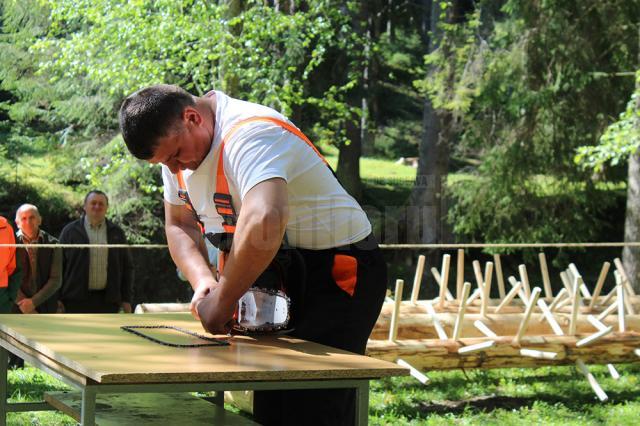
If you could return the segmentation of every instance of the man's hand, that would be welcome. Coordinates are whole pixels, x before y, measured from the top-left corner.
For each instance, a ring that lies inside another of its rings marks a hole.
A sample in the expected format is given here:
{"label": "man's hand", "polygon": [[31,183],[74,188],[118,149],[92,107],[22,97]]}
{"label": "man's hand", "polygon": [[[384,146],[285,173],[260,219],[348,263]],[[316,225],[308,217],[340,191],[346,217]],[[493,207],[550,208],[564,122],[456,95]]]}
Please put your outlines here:
{"label": "man's hand", "polygon": [[122,302],[121,305],[121,307],[124,313],[132,313],[132,307],[130,303],[128,302]]}
{"label": "man's hand", "polygon": [[209,294],[218,284],[217,282],[208,280],[200,283],[196,288],[193,296],[191,301],[190,308],[192,314],[194,318],[200,320],[200,317],[198,311],[198,307],[202,300],[209,295]]}
{"label": "man's hand", "polygon": [[31,298],[25,298],[17,302],[19,308],[23,314],[27,314],[36,313],[36,309]]}
{"label": "man's hand", "polygon": [[221,286],[215,286],[210,290],[208,294],[197,303],[197,312],[201,322],[205,330],[213,334],[226,334],[230,331],[234,313],[237,305],[237,301],[230,299],[224,299]]}

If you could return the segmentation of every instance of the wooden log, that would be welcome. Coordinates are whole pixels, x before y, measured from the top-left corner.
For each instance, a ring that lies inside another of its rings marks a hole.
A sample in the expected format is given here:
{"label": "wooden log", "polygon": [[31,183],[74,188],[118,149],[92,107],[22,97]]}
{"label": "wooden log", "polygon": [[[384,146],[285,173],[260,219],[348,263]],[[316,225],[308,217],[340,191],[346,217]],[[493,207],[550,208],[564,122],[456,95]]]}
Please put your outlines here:
{"label": "wooden log", "polygon": [[416,303],[418,299],[420,289],[424,271],[425,259],[426,259],[424,255],[420,255],[418,258],[418,261],[415,274],[414,279],[411,296],[411,303]]}
{"label": "wooden log", "polygon": [[539,259],[541,271],[545,293],[545,298],[550,301],[553,297],[549,275],[546,259],[544,252],[539,252]]}
{"label": "wooden log", "polygon": [[610,268],[610,262],[604,262],[603,266],[600,272],[591,300],[589,304],[589,309],[593,309],[596,301],[598,298],[602,289],[607,274]]}
{"label": "wooden log", "polygon": [[398,333],[398,325],[402,298],[403,286],[403,280],[399,279],[395,281],[396,283],[394,298],[394,308],[391,320],[389,335],[389,340],[393,341],[396,340]]}
{"label": "wooden log", "polygon": [[[417,313],[406,313],[405,308],[410,305],[403,304],[401,310],[402,314],[399,319],[397,339],[411,339],[428,338],[437,339],[441,337],[436,328],[441,327],[444,334],[442,338],[447,339],[445,330],[453,330],[457,314],[450,312],[437,313],[433,310],[434,316],[425,312]],[[480,320],[499,336],[514,336],[523,317],[523,313],[506,313],[498,315],[490,314],[486,317],[481,316],[478,312],[470,313],[468,307],[462,324],[461,335],[467,337],[481,337],[485,336],[473,325],[475,320]],[[525,335],[553,335],[554,331],[546,321],[537,321],[543,318],[542,314],[534,312]],[[391,315],[380,315],[371,333],[371,337],[375,339],[387,339],[389,335]],[[577,321],[576,329],[579,334],[593,332],[593,327],[588,321],[585,315],[580,315]],[[640,315],[626,315],[627,330],[640,332]],[[570,321],[570,315],[566,313],[556,313],[554,317],[561,328],[566,331]],[[609,315],[601,321],[607,326],[617,326],[618,322],[617,315]],[[432,320],[435,316],[437,323]]]}
{"label": "wooden log", "polygon": [[464,249],[457,249],[457,261],[456,284],[456,298],[460,304],[461,302],[461,294],[464,281]]}
{"label": "wooden log", "polygon": [[499,254],[495,254],[493,255],[496,271],[496,275],[499,294],[499,298],[502,299],[504,298],[506,294],[503,271],[502,270],[501,259]]}
{"label": "wooden log", "polygon": [[450,260],[451,256],[449,254],[445,254],[443,257],[441,273],[440,291],[439,296],[439,301],[438,306],[443,307],[445,303],[446,297],[446,292],[448,285],[449,272],[450,264]]}
{"label": "wooden log", "polygon": [[530,368],[543,366],[566,365],[574,364],[578,357],[588,364],[600,364],[640,362],[640,348],[635,354],[634,350],[640,346],[640,333],[629,332],[622,334],[614,333],[588,346],[579,348],[574,345],[581,336],[525,336],[521,341],[522,348],[558,353],[557,357],[552,360],[535,358],[521,355],[519,346],[514,345],[510,336],[494,338],[496,345],[480,353],[460,356],[457,351],[463,346],[467,346],[487,341],[486,337],[478,338],[463,338],[458,341],[452,340],[441,341],[433,339],[411,340],[399,340],[392,342],[385,340],[369,340],[367,350],[369,356],[393,362],[400,357],[419,370],[444,370],[464,368],[507,368],[511,367]]}
{"label": "wooden log", "polygon": [[586,378],[592,388],[600,400],[604,402],[604,401],[608,400],[608,396],[600,386],[593,375],[589,371],[583,361],[579,357],[576,362],[578,369]]}

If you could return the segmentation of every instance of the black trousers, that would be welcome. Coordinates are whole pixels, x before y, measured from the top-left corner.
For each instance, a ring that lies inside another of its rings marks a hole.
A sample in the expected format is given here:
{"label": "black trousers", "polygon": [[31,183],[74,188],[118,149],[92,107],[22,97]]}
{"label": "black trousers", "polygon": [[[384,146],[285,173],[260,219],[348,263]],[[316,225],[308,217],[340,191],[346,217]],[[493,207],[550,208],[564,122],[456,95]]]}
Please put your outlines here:
{"label": "black trousers", "polygon": [[84,300],[62,300],[65,307],[65,313],[118,313],[120,308],[119,303],[109,302],[105,301],[106,291],[103,290],[99,291],[88,291],[88,298]]}
{"label": "black trousers", "polygon": [[[302,315],[296,322],[292,336],[364,355],[368,338],[380,312],[385,295],[387,280],[387,268],[374,236],[370,235],[364,240],[349,246],[326,250],[300,250],[306,264],[307,276]],[[254,396],[254,419],[264,425],[353,425],[355,421],[355,389],[327,389],[322,390],[268,391],[255,391]],[[348,294],[335,280],[336,255],[348,256],[357,259],[357,278],[353,295]]]}

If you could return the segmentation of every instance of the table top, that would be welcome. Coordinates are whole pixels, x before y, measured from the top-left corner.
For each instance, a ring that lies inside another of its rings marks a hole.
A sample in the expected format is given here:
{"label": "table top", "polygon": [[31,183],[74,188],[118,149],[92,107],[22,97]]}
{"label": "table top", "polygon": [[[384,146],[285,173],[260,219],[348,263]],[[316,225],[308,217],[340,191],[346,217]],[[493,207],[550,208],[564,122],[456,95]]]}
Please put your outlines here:
{"label": "table top", "polygon": [[[283,335],[257,336],[235,336],[229,339],[229,345],[210,347],[172,347],[159,344],[122,330],[121,326],[167,325],[205,334],[200,323],[186,313],[163,313],[159,314],[48,314],[28,315],[12,314],[0,315],[0,339],[4,347],[20,345],[23,350],[39,357],[43,356],[59,365],[96,382],[106,384],[189,383],[300,380],[370,379],[408,374],[408,370],[395,364]],[[162,340],[184,340],[175,333]],[[193,343],[193,338],[187,337],[182,343]]]}

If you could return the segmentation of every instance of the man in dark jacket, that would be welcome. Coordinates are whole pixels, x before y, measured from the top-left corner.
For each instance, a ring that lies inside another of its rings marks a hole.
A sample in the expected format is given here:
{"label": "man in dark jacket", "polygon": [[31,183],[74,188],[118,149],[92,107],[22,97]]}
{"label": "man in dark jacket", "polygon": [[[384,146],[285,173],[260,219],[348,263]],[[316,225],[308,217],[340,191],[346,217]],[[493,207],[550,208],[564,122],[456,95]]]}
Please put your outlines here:
{"label": "man in dark jacket", "polygon": [[[16,303],[16,310],[24,314],[39,313],[55,313],[58,308],[58,296],[57,292],[61,285],[62,265],[62,249],[42,248],[36,246],[25,249],[27,253],[22,262],[23,276]],[[36,206],[31,204],[24,204],[16,211],[16,224],[19,229],[16,240],[20,244],[56,244],[58,240],[40,228],[42,219]]]}
{"label": "man in dark jacket", "polygon": [[[66,313],[117,313],[121,308],[126,314],[131,312],[131,294],[134,274],[131,255],[129,249],[92,247],[93,248],[64,248],[63,253],[63,280],[60,298]],[[84,203],[84,216],[66,225],[60,234],[60,243],[65,244],[127,244],[124,232],[118,226],[106,219],[106,214],[108,207],[108,199],[104,191],[92,190],[86,195]]]}

